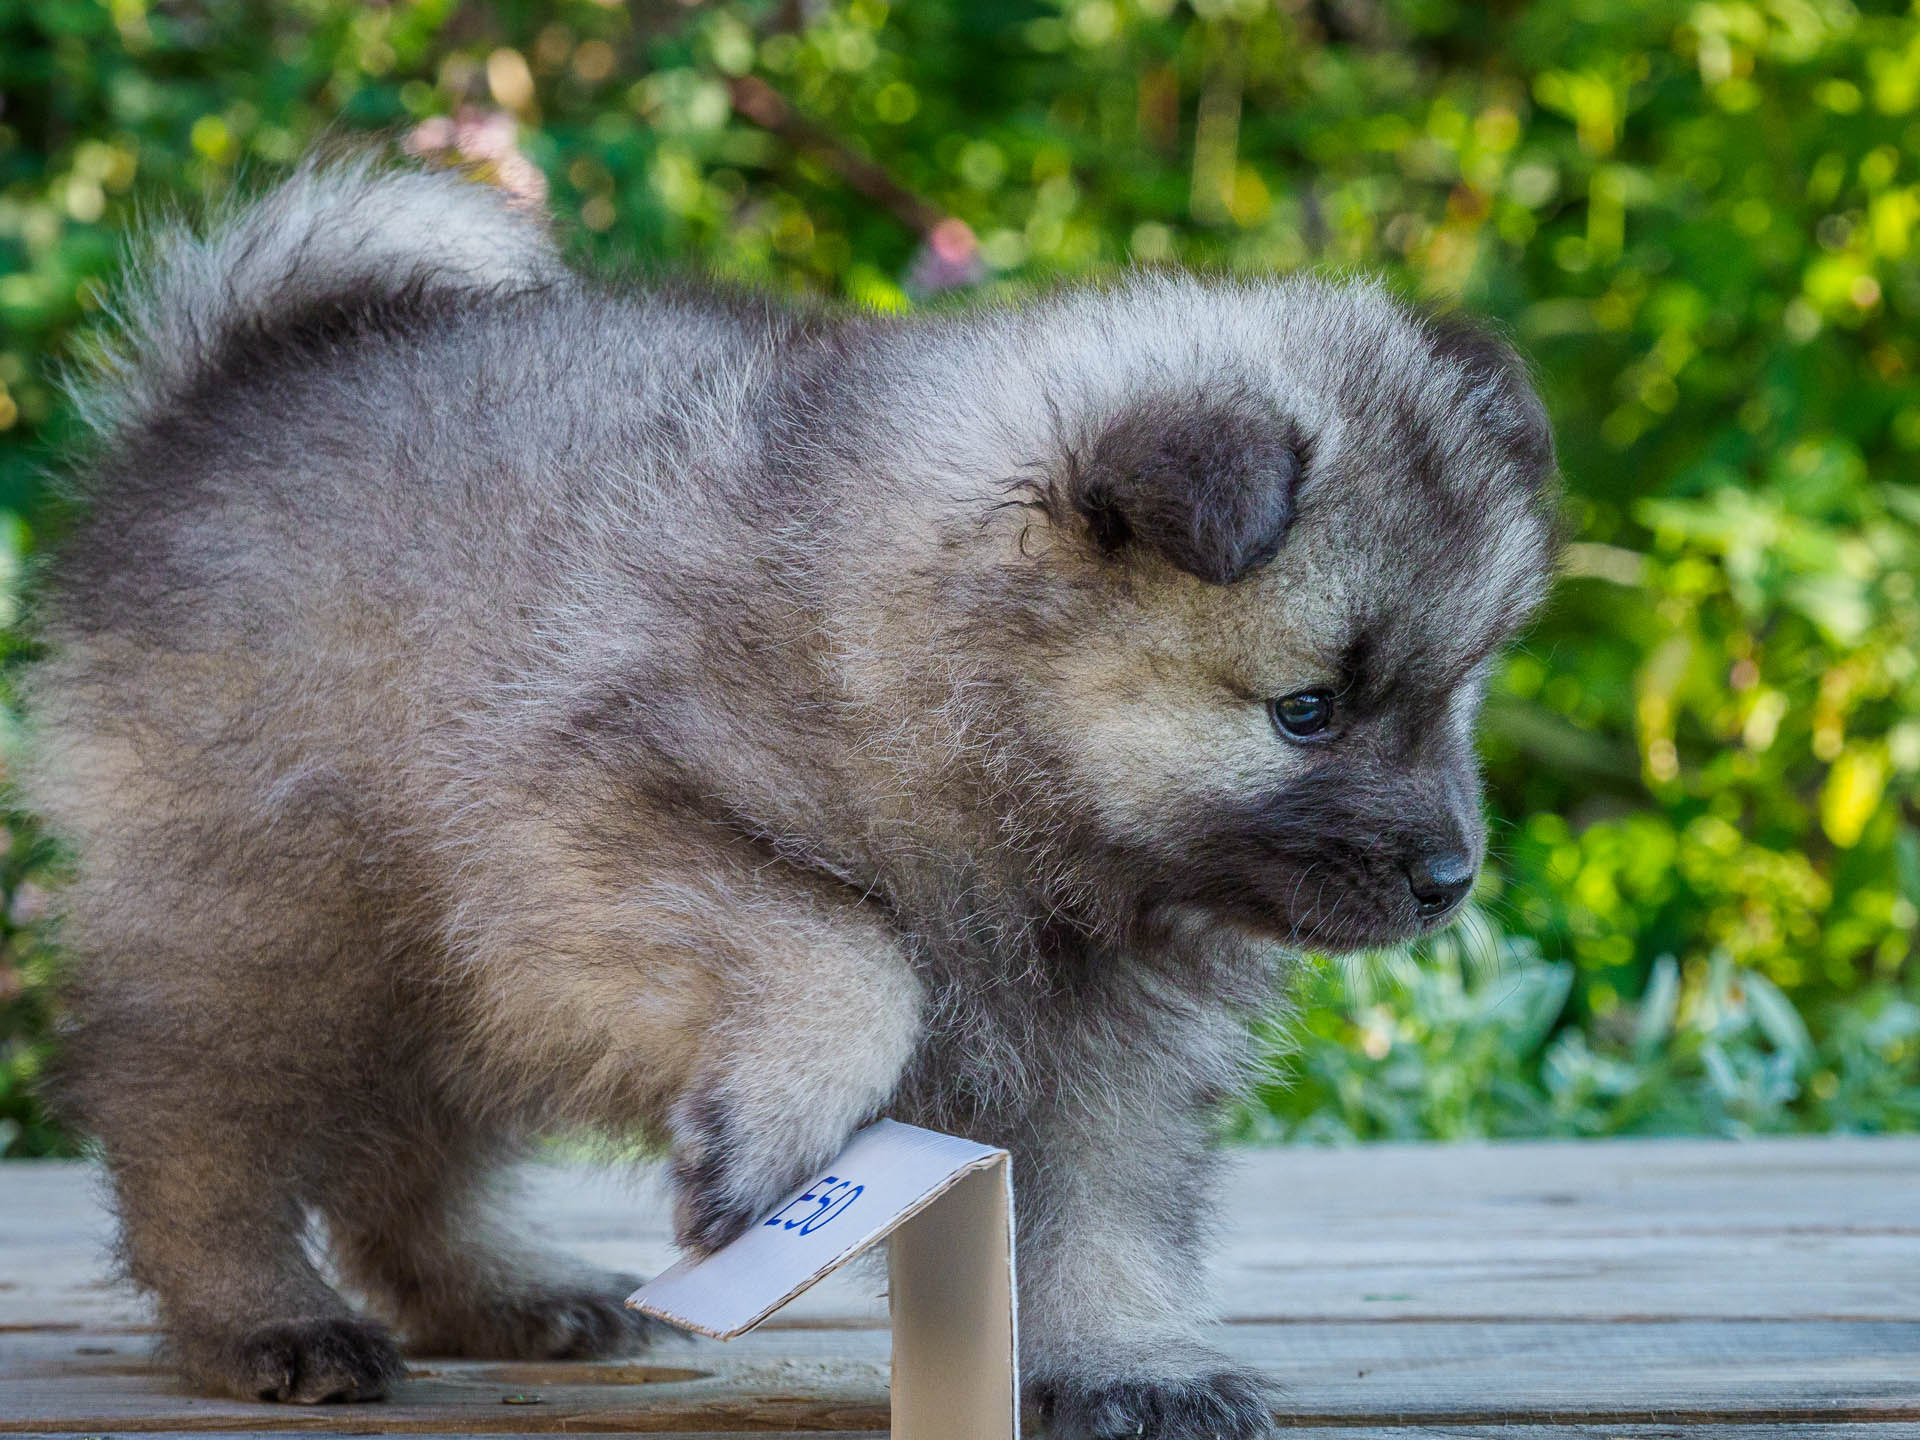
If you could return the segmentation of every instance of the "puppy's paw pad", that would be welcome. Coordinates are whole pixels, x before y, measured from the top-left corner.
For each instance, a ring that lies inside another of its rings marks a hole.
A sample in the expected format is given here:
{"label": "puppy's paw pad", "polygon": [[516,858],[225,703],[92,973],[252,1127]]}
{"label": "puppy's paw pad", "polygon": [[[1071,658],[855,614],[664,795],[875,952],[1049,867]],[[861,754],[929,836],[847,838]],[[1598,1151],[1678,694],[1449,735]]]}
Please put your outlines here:
{"label": "puppy's paw pad", "polygon": [[393,1383],[405,1375],[405,1365],[392,1338],[378,1325],[352,1318],[332,1317],[272,1323],[249,1332],[234,1345],[226,1369],[231,1390],[248,1399],[305,1404],[378,1400],[385,1397]]}
{"label": "puppy's paw pad", "polygon": [[1255,1373],[1226,1369],[1191,1377],[1162,1380],[1132,1380],[1104,1383],[1045,1381],[1035,1387],[1034,1402],[1045,1424],[1047,1440],[1250,1440],[1273,1435],[1273,1393],[1268,1381]]}

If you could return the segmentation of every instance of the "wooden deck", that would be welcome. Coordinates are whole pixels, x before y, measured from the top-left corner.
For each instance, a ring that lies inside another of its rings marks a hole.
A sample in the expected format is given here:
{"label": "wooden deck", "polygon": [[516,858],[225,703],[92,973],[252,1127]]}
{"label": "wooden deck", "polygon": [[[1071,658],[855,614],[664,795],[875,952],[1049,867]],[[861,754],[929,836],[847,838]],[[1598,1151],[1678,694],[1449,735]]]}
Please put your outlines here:
{"label": "wooden deck", "polygon": [[[1920,1435],[1920,1138],[1745,1142],[1633,1142],[1246,1152],[1239,1157],[1219,1274],[1227,1350],[1264,1367],[1288,1387],[1280,1422],[1318,1440],[1406,1440],[1413,1435],[1523,1440],[1579,1435],[1687,1440],[1883,1440]],[[141,1304],[103,1278],[105,1225],[92,1172],[78,1164],[0,1163],[0,1433],[136,1434],[158,1432],[403,1434],[874,1433],[887,1427],[884,1272],[832,1278],[754,1334],[728,1345],[686,1342],[622,1366],[423,1361],[388,1403],[304,1409],[216,1400],[185,1393],[147,1359],[151,1337]],[[650,1273],[671,1255],[651,1184],[572,1171],[529,1174],[525,1209],[549,1236],[606,1265]]]}

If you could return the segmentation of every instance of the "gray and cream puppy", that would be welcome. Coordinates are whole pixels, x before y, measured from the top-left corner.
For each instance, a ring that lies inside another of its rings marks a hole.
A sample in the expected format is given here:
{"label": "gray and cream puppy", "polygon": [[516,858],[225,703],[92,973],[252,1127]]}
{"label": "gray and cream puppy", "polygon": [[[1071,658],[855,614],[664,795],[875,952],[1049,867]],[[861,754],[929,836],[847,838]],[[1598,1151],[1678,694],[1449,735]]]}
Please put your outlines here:
{"label": "gray and cream puppy", "polygon": [[[87,400],[98,441],[77,482],[85,511],[40,586],[29,795],[73,846],[61,1100],[105,1149],[132,1278],[155,1296],[174,1355],[195,1384],[251,1398],[373,1399],[402,1372],[398,1345],[480,1356],[600,1356],[646,1338],[619,1302],[632,1283],[525,1247],[494,1217],[489,1180],[534,1134],[584,1127],[670,1146],[682,1243],[720,1246],[881,1113],[1011,1146],[1017,1161],[1025,1375],[1054,1436],[1265,1434],[1269,1392],[1206,1343],[1207,1124],[1249,1065],[1248,1017],[1268,1004],[1291,946],[1346,950],[1404,940],[1452,915],[1483,855],[1472,732],[1486,670],[1549,577],[1551,444],[1544,413],[1507,348],[1362,285],[1139,276],[1010,308],[904,319],[820,313],[708,290],[612,288],[566,271],[541,226],[468,180],[351,157],[312,165],[204,233],[157,236]],[[302,1236],[316,1215],[364,1317],[315,1271]]]}

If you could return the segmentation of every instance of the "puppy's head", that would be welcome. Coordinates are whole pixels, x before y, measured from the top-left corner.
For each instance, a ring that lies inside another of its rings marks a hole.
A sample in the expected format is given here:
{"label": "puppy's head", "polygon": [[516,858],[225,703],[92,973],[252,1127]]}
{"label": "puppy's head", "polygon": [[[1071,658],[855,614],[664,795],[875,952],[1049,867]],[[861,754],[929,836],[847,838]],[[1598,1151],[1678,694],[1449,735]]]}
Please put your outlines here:
{"label": "puppy's head", "polygon": [[1489,668],[1547,589],[1553,548],[1551,431],[1522,366],[1505,344],[1470,327],[1407,310],[1375,289],[1308,282],[1225,291],[1193,284],[1075,303],[1114,307],[1098,349],[1051,361],[1054,444],[1037,473],[1018,558],[1003,565],[1033,641],[1015,683],[1019,706],[1080,854],[1076,882],[1111,912],[1185,906],[1300,945],[1339,951],[1402,941],[1450,918],[1471,890],[1485,850],[1473,732]]}

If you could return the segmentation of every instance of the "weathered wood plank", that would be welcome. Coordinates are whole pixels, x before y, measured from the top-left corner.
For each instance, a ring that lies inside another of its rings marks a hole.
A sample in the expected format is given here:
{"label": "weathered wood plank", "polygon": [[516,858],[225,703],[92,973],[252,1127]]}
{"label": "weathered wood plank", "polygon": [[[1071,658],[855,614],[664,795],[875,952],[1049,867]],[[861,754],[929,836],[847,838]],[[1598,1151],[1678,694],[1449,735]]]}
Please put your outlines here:
{"label": "weathered wood plank", "polygon": [[1343,1151],[1264,1151],[1239,1167],[1228,1197],[1232,1241],[1221,1269],[1227,1313],[1245,1318],[1380,1317],[1920,1318],[1920,1140],[1812,1138],[1740,1143],[1683,1141],[1374,1147]]}
{"label": "weathered wood plank", "polygon": [[[1227,1308],[1250,1318],[1408,1315],[1790,1315],[1920,1319],[1920,1286],[1905,1283],[1920,1228],[1910,1198],[1920,1184],[1920,1145],[1844,1140],[1771,1142],[1757,1146],[1656,1142],[1592,1146],[1380,1147],[1344,1152],[1259,1152],[1243,1159],[1232,1190],[1233,1244],[1221,1267]],[[6,1166],[6,1213],[0,1225],[0,1326],[45,1323],[138,1324],[145,1313],[98,1279],[105,1229],[96,1204],[70,1169],[27,1164]],[[619,1176],[533,1173],[528,1208],[551,1238],[611,1265],[642,1271],[665,1265],[672,1251],[651,1186]],[[791,1323],[885,1323],[876,1285],[834,1287],[793,1312]],[[1746,1264],[1756,1245],[1772,1254],[1767,1268]],[[23,1249],[35,1258],[25,1272],[5,1262]]]}
{"label": "weathered wood plank", "polygon": [[[1230,1326],[1220,1336],[1229,1353],[1269,1370],[1286,1388],[1283,1413],[1291,1424],[1709,1423],[1898,1420],[1920,1425],[1920,1325],[1912,1322],[1344,1322]],[[641,1366],[526,1365],[423,1361],[388,1403],[300,1410],[186,1395],[145,1359],[143,1339],[16,1333],[0,1342],[0,1431],[98,1432],[283,1428],[391,1432],[606,1431],[885,1428],[887,1337],[880,1331],[793,1331],[751,1335],[725,1346],[710,1342],[665,1347]],[[504,1396],[537,1394],[538,1405],[506,1404]]]}
{"label": "weathered wood plank", "polygon": [[[1865,1440],[1920,1429],[1920,1140],[1796,1140],[1727,1144],[1672,1142],[1257,1152],[1243,1157],[1229,1191],[1230,1238],[1219,1270],[1231,1315],[1221,1341],[1289,1386],[1282,1420],[1360,1440],[1369,1433],[1475,1435],[1479,1426],[1535,1425],[1541,1439],[1572,1426],[1616,1426],[1625,1434],[1735,1434],[1746,1440]],[[394,1433],[881,1431],[887,1422],[884,1275],[876,1266],[840,1276],[740,1343],[665,1348],[649,1363],[682,1372],[645,1385],[633,1367],[519,1367],[430,1362],[386,1405],[298,1410],[187,1396],[146,1359],[145,1309],[102,1278],[107,1223],[84,1166],[0,1165],[0,1433],[376,1431]],[[527,1175],[526,1212],[547,1238],[603,1263],[646,1273],[672,1254],[651,1180],[538,1169]],[[533,1389],[541,1404],[506,1406],[501,1396]]]}
{"label": "weathered wood plank", "polygon": [[[1730,1143],[1676,1141],[1261,1151],[1239,1156],[1228,1194],[1229,1244],[1217,1267],[1225,1311],[1244,1319],[1436,1317],[1920,1319],[1920,1140],[1843,1138]],[[61,1323],[106,1326],[146,1324],[145,1309],[101,1278],[107,1227],[93,1182],[72,1167],[15,1162],[0,1169],[0,1328]],[[534,1170],[526,1178],[526,1212],[551,1240],[610,1267],[651,1274],[673,1257],[658,1188],[650,1176]],[[777,1323],[885,1326],[883,1282],[872,1274],[832,1282],[798,1301]]]}

